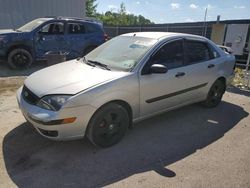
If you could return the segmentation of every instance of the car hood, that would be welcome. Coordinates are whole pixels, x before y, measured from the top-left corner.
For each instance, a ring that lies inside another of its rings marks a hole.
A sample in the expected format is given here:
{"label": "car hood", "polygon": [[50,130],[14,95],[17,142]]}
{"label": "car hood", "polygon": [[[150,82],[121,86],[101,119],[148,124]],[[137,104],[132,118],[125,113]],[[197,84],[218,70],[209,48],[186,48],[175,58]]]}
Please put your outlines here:
{"label": "car hood", "polygon": [[41,70],[36,72],[31,75],[25,80],[24,85],[40,98],[45,95],[54,94],[75,94],[82,91],[97,85],[129,74],[128,72],[122,72],[105,70],[98,67],[93,67],[86,64],[82,62],[82,60],[76,61],[78,60],[73,60],[55,65]]}
{"label": "car hood", "polygon": [[12,29],[0,29],[0,34],[7,34],[11,33],[15,33],[17,32]]}

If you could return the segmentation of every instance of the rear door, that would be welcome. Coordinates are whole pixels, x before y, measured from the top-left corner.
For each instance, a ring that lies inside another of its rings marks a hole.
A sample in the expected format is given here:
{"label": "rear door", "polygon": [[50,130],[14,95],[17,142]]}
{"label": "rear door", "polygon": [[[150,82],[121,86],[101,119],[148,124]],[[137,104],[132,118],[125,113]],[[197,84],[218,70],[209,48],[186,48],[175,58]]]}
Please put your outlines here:
{"label": "rear door", "polygon": [[67,33],[66,37],[68,42],[68,49],[69,55],[68,55],[70,59],[79,57],[80,55],[81,57],[82,52],[84,49],[86,45],[86,42],[88,39],[87,29],[86,28],[84,22],[80,22],[72,21],[67,23]]}
{"label": "rear door", "polygon": [[[219,67],[222,62],[220,63],[218,60],[219,55],[217,51],[208,43],[205,41],[197,40],[188,38],[190,39],[184,39],[185,52],[185,56],[186,62],[185,60],[186,75],[191,85],[195,86],[193,87],[200,86],[205,86],[195,90],[195,96],[199,98],[205,98],[209,89],[211,85],[215,80],[217,76],[217,72]],[[189,97],[192,98],[192,96]]]}

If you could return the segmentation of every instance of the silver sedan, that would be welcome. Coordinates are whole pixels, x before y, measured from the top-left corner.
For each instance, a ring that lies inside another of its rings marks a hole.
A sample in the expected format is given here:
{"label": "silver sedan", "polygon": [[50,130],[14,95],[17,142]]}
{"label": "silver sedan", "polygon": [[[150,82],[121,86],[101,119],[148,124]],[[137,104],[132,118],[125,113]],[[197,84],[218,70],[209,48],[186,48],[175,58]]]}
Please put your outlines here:
{"label": "silver sedan", "polygon": [[214,107],[219,104],[226,88],[233,75],[235,63],[235,57],[224,52],[208,39],[199,36],[177,33],[155,32],[139,32],[126,34],[116,37],[100,46],[82,58],[58,64],[44,69],[34,73],[25,80],[24,85],[17,92],[18,103],[25,117],[37,130],[42,135],[53,140],[64,140],[81,138],[87,136],[93,144],[103,147],[107,147],[118,143],[123,137],[128,129],[134,122],[192,103],[201,102],[208,107]]}

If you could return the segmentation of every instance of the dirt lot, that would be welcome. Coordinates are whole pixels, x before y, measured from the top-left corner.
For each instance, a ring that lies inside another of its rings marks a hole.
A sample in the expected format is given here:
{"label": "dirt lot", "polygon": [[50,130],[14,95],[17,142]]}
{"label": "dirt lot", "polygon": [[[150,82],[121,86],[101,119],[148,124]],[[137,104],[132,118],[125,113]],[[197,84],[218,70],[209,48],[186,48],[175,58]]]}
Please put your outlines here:
{"label": "dirt lot", "polygon": [[241,187],[250,188],[250,182],[250,96],[250,92],[232,88],[224,95],[223,101],[219,107],[212,109],[206,109],[197,104],[192,105],[158,116],[135,125],[134,129],[130,130],[122,142],[110,148],[100,149],[93,147],[88,141],[84,140],[65,142],[58,142],[50,141],[40,136],[24,119],[17,106],[15,95],[16,88],[21,84],[24,77],[6,77],[0,76],[0,142],[1,146],[0,155],[0,187],[98,187],[102,186],[117,187],[186,187],[194,188],[199,187]]}

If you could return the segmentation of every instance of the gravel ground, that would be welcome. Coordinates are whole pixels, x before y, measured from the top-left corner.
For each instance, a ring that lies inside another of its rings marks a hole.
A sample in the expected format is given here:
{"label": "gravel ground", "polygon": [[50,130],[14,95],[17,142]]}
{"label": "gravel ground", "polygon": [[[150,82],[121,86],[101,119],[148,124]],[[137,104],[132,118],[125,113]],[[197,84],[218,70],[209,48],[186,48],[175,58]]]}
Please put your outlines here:
{"label": "gravel ground", "polygon": [[204,108],[197,104],[192,105],[166,113],[136,124],[133,130],[129,130],[122,142],[112,147],[105,149],[94,148],[87,140],[82,140],[66,142],[57,142],[48,140],[42,137],[26,122],[18,108],[15,96],[16,89],[22,82],[24,77],[0,78],[0,142],[1,146],[0,155],[0,187],[85,187],[98,187],[102,186],[115,187],[183,187],[187,188],[206,187],[230,187],[234,188],[239,187],[250,188],[250,182],[250,96],[250,92],[232,88],[225,93],[223,101],[217,108],[211,109]]}

